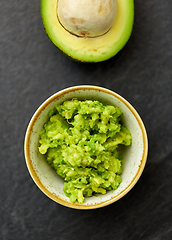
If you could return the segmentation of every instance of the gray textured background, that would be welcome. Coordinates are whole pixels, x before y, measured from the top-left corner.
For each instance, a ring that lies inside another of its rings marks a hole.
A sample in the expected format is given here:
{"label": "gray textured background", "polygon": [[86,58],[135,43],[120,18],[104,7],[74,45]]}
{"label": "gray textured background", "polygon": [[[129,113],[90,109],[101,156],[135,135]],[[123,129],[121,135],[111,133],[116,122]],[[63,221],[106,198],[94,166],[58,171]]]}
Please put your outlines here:
{"label": "gray textured background", "polygon": [[[0,240],[36,240],[40,239],[63,240],[102,240],[106,239],[131,240],[172,240],[172,234],[172,93],[172,0],[145,1],[135,0],[135,22],[132,36],[123,50],[114,57],[106,62],[94,64],[87,64],[72,61],[62,54],[50,41],[44,31],[40,15],[40,2],[35,0],[24,1],[20,0],[0,0],[0,7],[0,137]],[[120,94],[134,106],[142,118],[147,130],[149,141],[149,152],[147,164],[142,176],[136,185],[124,198],[109,206],[100,209],[87,211],[70,209],[55,203],[44,195],[33,182],[26,167],[23,150],[23,145],[26,128],[32,115],[41,103],[51,95],[61,89],[78,84],[91,84],[106,87]]]}

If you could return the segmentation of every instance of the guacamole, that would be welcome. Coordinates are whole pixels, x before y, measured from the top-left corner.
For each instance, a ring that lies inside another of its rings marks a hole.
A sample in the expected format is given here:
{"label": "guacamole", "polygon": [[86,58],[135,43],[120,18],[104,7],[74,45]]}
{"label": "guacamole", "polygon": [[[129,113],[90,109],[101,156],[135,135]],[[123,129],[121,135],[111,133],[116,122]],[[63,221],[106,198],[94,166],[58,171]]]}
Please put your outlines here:
{"label": "guacamole", "polygon": [[71,202],[83,203],[85,197],[90,197],[96,193],[106,194],[107,191],[117,188],[122,181],[120,176],[122,172],[122,158],[117,146],[121,145],[130,146],[132,139],[130,131],[122,124],[120,116],[122,115],[122,111],[117,107],[108,105],[104,105],[98,101],[87,100],[81,101],[75,99],[66,101],[62,104],[51,109],[49,113],[49,119],[40,132],[39,147],[39,152],[46,155],[46,160],[64,180],[64,192]]}

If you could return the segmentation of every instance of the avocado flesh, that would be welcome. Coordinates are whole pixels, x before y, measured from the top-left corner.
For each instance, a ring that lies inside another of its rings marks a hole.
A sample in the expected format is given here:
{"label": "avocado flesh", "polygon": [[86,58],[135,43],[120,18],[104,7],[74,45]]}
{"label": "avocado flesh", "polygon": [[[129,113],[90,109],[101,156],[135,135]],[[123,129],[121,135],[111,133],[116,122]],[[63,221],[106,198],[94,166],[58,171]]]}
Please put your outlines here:
{"label": "avocado flesh", "polygon": [[57,13],[57,8],[58,0],[41,0],[41,13],[42,19],[44,26],[46,32],[51,41],[63,52],[70,57],[79,61],[86,62],[99,62],[104,61],[112,57],[118,53],[124,46],[128,40],[131,34],[133,25],[134,15],[134,0],[117,0],[117,15],[114,24],[110,30],[105,34],[99,37],[91,38],[78,37],[70,33],[62,26],[58,20]]}

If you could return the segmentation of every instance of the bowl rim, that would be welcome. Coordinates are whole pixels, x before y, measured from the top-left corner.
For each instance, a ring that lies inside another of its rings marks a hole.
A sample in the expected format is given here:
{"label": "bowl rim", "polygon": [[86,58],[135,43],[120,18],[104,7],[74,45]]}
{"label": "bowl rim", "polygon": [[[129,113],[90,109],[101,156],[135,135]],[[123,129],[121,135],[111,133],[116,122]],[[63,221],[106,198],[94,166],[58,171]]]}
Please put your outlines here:
{"label": "bowl rim", "polygon": [[[115,202],[120,199],[128,193],[135,185],[139,179],[145,167],[147,159],[148,151],[148,139],[146,130],[142,120],[138,113],[130,103],[120,95],[113,91],[103,87],[91,85],[77,85],[79,86],[74,86],[66,88],[57,92],[45,100],[35,112],[32,117],[30,121],[26,130],[24,144],[24,149],[25,161],[29,172],[33,180],[39,189],[48,197],[57,203],[70,208],[83,210],[100,208],[106,206]],[[100,91],[111,95],[121,101],[127,106],[136,119],[141,130],[143,138],[143,153],[141,161],[137,172],[134,177],[130,183],[125,189],[115,196],[108,200],[103,201],[99,203],[94,204],[84,205],[76,203],[72,203],[64,200],[52,193],[43,185],[36,172],[32,164],[30,153],[30,140],[32,132],[33,127],[38,118],[41,113],[50,103],[68,93],[74,91],[78,91],[80,90],[89,90]]]}

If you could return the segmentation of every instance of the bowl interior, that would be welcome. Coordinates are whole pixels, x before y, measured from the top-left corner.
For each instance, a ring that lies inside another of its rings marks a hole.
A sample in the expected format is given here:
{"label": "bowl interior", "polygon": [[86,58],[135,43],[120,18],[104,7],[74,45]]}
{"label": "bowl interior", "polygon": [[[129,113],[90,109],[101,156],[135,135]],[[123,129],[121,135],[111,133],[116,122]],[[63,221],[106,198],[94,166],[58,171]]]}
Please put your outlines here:
{"label": "bowl interior", "polygon": [[[144,168],[145,161],[145,153],[146,145],[145,130],[142,122],[139,116],[132,106],[128,102],[118,95],[109,91],[98,89],[71,89],[67,91],[62,91],[54,95],[44,102],[36,112],[31,120],[26,134],[25,147],[26,162],[30,173],[33,179],[40,189],[53,200],[67,206],[75,208],[86,208],[91,206],[97,207],[102,205],[100,204],[106,205],[117,200],[128,192],[133,186],[141,174],[142,170],[140,167]],[[51,108],[62,103],[66,100],[75,98],[82,100],[90,99],[93,100],[97,100],[105,104],[117,106],[123,111],[122,121],[130,131],[132,136],[132,145],[128,147],[124,147],[122,152],[124,161],[122,177],[122,182],[116,190],[109,191],[106,195],[98,194],[84,200],[82,207],[77,204],[70,203],[69,198],[67,198],[63,191],[64,180],[59,176],[56,173],[48,164],[45,159],[45,156],[41,155],[38,150],[38,145],[39,133],[48,118],[47,115]]]}

